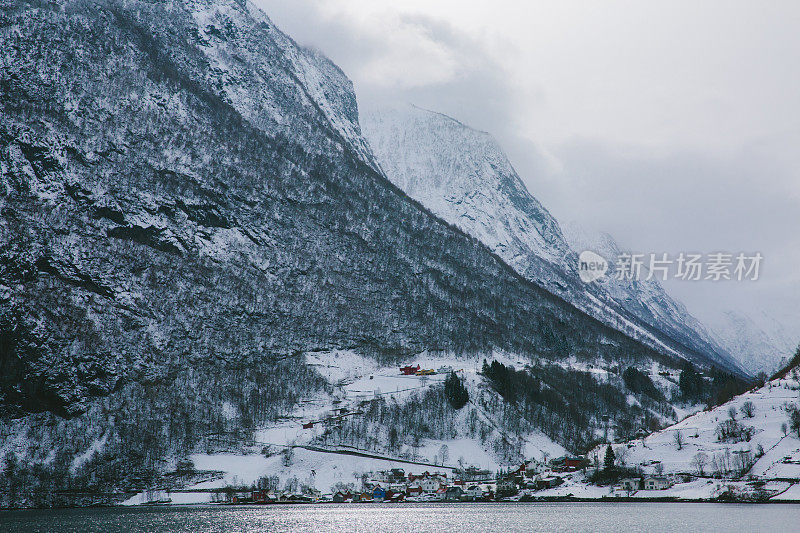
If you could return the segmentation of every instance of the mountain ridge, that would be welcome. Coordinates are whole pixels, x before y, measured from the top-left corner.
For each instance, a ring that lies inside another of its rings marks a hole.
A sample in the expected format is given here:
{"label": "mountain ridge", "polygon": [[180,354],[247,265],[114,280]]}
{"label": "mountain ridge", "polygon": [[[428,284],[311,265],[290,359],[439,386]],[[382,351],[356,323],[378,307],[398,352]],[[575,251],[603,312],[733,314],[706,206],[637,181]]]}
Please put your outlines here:
{"label": "mountain ridge", "polygon": [[[657,282],[635,282],[643,289],[626,287],[613,281],[586,284],[579,280],[574,242],[569,242],[558,222],[529,192],[498,144],[490,134],[478,131],[446,115],[407,104],[395,104],[362,112],[362,127],[382,167],[391,180],[438,215],[477,237],[521,274],[601,321],[641,340],[695,360],[699,352],[742,373],[741,367],[703,330],[698,321],[666,294]],[[655,295],[649,304],[644,298],[651,293]]]}
{"label": "mountain ridge", "polygon": [[[494,392],[490,396],[510,427],[529,429],[539,420],[564,421],[551,431],[572,448],[584,444],[612,420],[625,428],[674,420],[674,408],[666,398],[629,406],[621,373],[626,366],[676,371],[683,361],[626,336],[524,278],[477,239],[441,219],[396,187],[377,168],[360,134],[352,85],[330,62],[304,52],[250,4],[228,1],[183,0],[166,4],[134,0],[28,2],[4,0],[0,30],[0,336],[0,458],[12,457],[29,506],[61,505],[63,495],[86,490],[106,495],[123,490],[145,491],[169,482],[178,462],[195,453],[259,453],[257,435],[298,412],[309,399],[334,404],[340,384],[309,363],[309,355],[347,350],[393,371],[396,364],[422,352],[491,357],[497,352],[513,353],[514,363],[539,379],[552,381],[524,420]],[[374,438],[388,439],[389,428],[379,423],[381,413],[415,412],[413,419],[401,419],[403,446],[441,436],[459,415],[443,400],[435,382],[405,406],[375,405]],[[594,393],[593,412],[578,410],[575,382]],[[435,410],[445,425],[433,428],[419,422]],[[601,382],[589,365],[601,365],[608,382]],[[334,428],[319,439],[348,437]]]}

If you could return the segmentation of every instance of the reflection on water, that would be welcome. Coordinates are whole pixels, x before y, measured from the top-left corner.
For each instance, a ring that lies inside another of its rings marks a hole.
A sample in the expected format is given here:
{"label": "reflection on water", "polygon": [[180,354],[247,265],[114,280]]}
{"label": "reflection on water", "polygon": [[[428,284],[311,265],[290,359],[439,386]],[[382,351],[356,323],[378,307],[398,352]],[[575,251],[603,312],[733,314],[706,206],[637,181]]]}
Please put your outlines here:
{"label": "reflection on water", "polygon": [[520,503],[516,504],[399,504],[281,505],[237,507],[180,507],[0,512],[0,530],[4,533],[34,533],[41,532],[78,533],[223,532],[227,533],[284,532],[296,533],[333,531],[356,532],[457,532],[466,533],[524,531],[531,532],[617,531],[632,532],[701,532],[754,531],[783,532],[800,531],[800,505],[777,505],[633,503]]}

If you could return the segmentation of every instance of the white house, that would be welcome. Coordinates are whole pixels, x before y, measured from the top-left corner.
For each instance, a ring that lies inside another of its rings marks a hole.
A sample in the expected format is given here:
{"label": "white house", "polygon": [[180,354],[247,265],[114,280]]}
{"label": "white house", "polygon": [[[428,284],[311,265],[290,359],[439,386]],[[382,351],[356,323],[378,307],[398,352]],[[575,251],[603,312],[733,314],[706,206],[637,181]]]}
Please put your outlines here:
{"label": "white house", "polygon": [[626,491],[634,491],[639,490],[640,484],[640,478],[622,478],[619,483],[619,488]]}
{"label": "white house", "polygon": [[484,490],[480,485],[475,484],[468,486],[464,492],[465,497],[472,500],[479,499],[482,497]]}
{"label": "white house", "polygon": [[442,484],[440,478],[433,476],[427,477],[420,482],[420,485],[424,493],[431,493],[435,492],[439,489]]}
{"label": "white house", "polygon": [[667,478],[662,476],[658,476],[654,477],[649,477],[645,479],[644,485],[646,490],[664,490],[670,488],[671,484]]}

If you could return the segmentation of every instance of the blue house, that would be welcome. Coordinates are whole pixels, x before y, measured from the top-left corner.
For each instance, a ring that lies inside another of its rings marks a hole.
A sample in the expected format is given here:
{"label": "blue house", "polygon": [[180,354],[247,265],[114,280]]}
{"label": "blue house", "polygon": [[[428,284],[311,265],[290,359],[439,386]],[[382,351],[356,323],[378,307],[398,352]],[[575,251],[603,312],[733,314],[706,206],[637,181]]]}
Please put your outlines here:
{"label": "blue house", "polygon": [[378,486],[374,488],[373,493],[373,501],[382,501],[385,499],[386,495],[386,490],[379,486]]}

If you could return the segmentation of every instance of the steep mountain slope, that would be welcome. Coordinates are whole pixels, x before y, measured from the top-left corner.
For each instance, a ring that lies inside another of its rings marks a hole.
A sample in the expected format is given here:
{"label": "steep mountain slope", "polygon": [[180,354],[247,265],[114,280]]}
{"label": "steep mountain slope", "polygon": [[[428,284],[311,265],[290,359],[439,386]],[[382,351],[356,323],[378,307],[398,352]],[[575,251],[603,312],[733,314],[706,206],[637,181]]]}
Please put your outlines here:
{"label": "steep mountain slope", "polygon": [[[678,367],[681,362],[609,328],[517,274],[476,239],[443,222],[390,183],[380,172],[359,132],[355,99],[349,80],[326,59],[298,47],[257,10],[239,1],[187,0],[167,3],[121,0],[101,1],[3,1],[0,28],[0,439],[5,471],[27,491],[26,505],[52,505],[54,495],[91,490],[145,489],[159,482],[179,458],[195,451],[241,450],[262,429],[293,412],[308,396],[333,394],[335,387],[304,361],[307,353],[346,349],[388,364],[423,350],[473,355],[505,350],[525,361],[573,359],[618,367],[627,365]],[[585,442],[608,415],[640,423],[621,402],[582,415],[587,425],[569,444]],[[553,400],[553,406],[575,414],[568,397]],[[614,398],[624,397],[616,380]]]}
{"label": "steep mountain slope", "polygon": [[[716,354],[723,358],[733,358],[739,367],[744,367],[740,358],[734,356],[706,326],[689,312],[685,306],[671,297],[656,278],[646,279],[647,269],[643,268],[642,280],[618,280],[614,275],[612,264],[610,275],[596,281],[596,286],[620,307],[644,322],[657,327],[672,338],[681,339],[700,350]],[[611,261],[622,254],[631,252],[619,245],[612,236],[605,233],[589,232],[572,221],[562,225],[566,239],[574,250],[592,250]]]}
{"label": "steep mountain slope", "polygon": [[[709,360],[734,371],[741,368],[682,306],[670,298],[656,280],[626,283],[609,280],[600,283],[586,284],[580,281],[577,270],[577,257],[557,222],[528,191],[494,139],[487,133],[476,131],[449,117],[408,105],[400,105],[362,112],[362,127],[383,170],[395,184],[443,218],[484,242],[522,275],[569,301],[603,322],[653,346],[668,350],[704,364]],[[609,247],[593,250],[602,254]]]}
{"label": "steep mountain slope", "polygon": [[[597,282],[618,304],[645,321],[660,324],[677,335],[683,334],[688,327],[698,338],[718,352],[730,354],[751,376],[763,372],[770,374],[787,361],[800,340],[792,336],[780,320],[763,311],[754,310],[750,313],[728,310],[714,310],[693,316],[682,303],[671,298],[657,279],[647,280],[621,281],[608,277]],[[565,237],[574,250],[592,250],[607,258],[612,258],[632,251],[622,248],[609,234],[589,232],[574,222],[561,223]],[[675,331],[677,324],[680,330]]]}
{"label": "steep mountain slope", "polygon": [[[612,422],[626,429],[675,421],[669,383],[657,401],[628,394],[622,372],[629,366],[670,374],[682,364],[664,348],[653,349],[602,323],[518,274],[481,242],[435,216],[385,179],[360,133],[351,82],[325,58],[297,46],[258,11],[239,1],[189,0],[165,3],[130,0],[32,2],[3,2],[0,25],[0,449],[7,501],[20,505],[67,505],[86,493],[105,503],[157,487],[190,483],[198,473],[178,473],[178,461],[197,454],[262,453],[259,436],[300,415],[311,401],[336,406],[343,385],[311,363],[315,354],[354,354],[387,370],[421,352],[476,359],[510,353],[521,379],[537,381],[524,408],[488,389],[486,425],[464,425],[435,382],[424,395],[376,404],[363,418],[315,436],[314,445],[358,441],[376,447],[392,434],[385,420],[395,419],[400,449],[444,441],[450,429],[477,433],[480,445],[497,446],[493,458],[524,453],[524,437],[543,430],[566,449],[583,447]],[[561,242],[555,226],[543,225],[543,241]],[[476,375],[473,384],[480,393],[486,385]]]}
{"label": "steep mountain slope", "polygon": [[540,281],[550,290],[568,294],[567,287],[578,278],[574,254],[567,244],[555,219],[526,189],[494,139],[488,134],[471,129],[448,117],[409,105],[362,112],[362,129],[388,178],[401,189],[443,218],[470,233],[497,252],[513,267],[528,277]]}
{"label": "steep mountain slope", "polygon": [[235,3],[191,1],[167,5],[131,2],[101,4],[97,10],[70,3],[28,9],[23,2],[5,14],[3,46],[3,231],[4,334],[13,355],[4,357],[3,388],[6,404],[76,413],[88,395],[111,392],[124,377],[155,379],[191,360],[279,355],[328,346],[350,346],[386,353],[432,347],[466,350],[502,346],[526,351],[547,350],[539,331],[547,325],[582,343],[566,324],[576,319],[595,340],[612,334],[538,288],[524,282],[479,244],[440,222],[397,191],[374,170],[356,124],[357,113],[349,82],[327,61],[299,49],[264,18]]}
{"label": "steep mountain slope", "polygon": [[787,362],[800,340],[797,336],[793,337],[779,319],[763,311],[754,310],[749,313],[730,310],[719,313],[703,315],[703,320],[715,333],[720,342],[753,374],[764,372],[768,375]]}
{"label": "steep mountain slope", "polygon": [[[715,497],[726,491],[737,497],[756,499],[797,499],[800,495],[800,425],[793,425],[792,420],[800,421],[800,415],[792,415],[800,406],[798,394],[800,373],[796,369],[784,378],[769,381],[764,386],[745,393],[716,408],[693,415],[676,424],[642,439],[615,447],[625,465],[643,468],[646,473],[652,473],[655,466],[666,474],[684,474],[706,480],[699,481],[686,477],[695,487],[696,497]],[[713,482],[711,478],[740,481],[738,483]]]}

